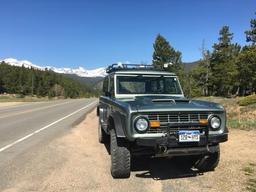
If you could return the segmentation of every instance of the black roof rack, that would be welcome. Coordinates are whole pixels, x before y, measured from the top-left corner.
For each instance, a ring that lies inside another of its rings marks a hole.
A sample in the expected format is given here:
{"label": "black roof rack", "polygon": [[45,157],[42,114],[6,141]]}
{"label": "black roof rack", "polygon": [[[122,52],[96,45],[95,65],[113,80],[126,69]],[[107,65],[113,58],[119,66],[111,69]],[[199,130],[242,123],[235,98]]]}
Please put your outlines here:
{"label": "black roof rack", "polygon": [[127,69],[132,70],[153,70],[164,71],[164,69],[160,67],[157,67],[153,65],[143,64],[115,64],[117,63],[113,64],[107,67],[106,72],[109,73],[116,71],[127,70]]}

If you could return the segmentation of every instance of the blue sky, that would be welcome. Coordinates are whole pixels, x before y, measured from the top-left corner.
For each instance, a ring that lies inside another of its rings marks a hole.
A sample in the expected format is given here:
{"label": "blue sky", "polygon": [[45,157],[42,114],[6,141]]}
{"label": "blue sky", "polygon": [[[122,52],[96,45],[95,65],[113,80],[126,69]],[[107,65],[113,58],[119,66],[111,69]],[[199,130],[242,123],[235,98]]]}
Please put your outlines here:
{"label": "blue sky", "polygon": [[36,64],[43,65],[51,65],[57,67],[75,67],[82,66],[88,69],[104,66],[118,61],[138,63],[144,62],[151,63],[153,50],[152,45],[157,34],[160,33],[167,39],[174,48],[182,52],[182,60],[186,62],[198,60],[201,56],[199,49],[205,39],[205,46],[210,50],[213,43],[217,41],[220,28],[224,25],[229,25],[231,30],[234,34],[234,41],[242,45],[246,44],[245,39],[244,31],[249,28],[249,23],[250,19],[255,17],[256,8],[256,4],[255,0],[154,0],[90,0],[0,0],[0,59],[10,57],[29,60]]}

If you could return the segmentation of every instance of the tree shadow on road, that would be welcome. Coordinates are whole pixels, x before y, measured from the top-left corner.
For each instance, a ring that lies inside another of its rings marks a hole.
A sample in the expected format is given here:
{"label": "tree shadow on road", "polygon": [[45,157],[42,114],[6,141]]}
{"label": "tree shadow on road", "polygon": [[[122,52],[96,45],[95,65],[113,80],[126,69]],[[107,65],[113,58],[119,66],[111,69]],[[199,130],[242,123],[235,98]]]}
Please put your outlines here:
{"label": "tree shadow on road", "polygon": [[139,172],[135,174],[136,177],[145,178],[152,178],[155,180],[162,180],[179,178],[194,177],[203,174],[196,171],[198,170],[193,170],[191,165],[187,160],[180,158],[171,158],[173,159],[165,158],[134,158],[132,164],[132,171],[135,172]]}

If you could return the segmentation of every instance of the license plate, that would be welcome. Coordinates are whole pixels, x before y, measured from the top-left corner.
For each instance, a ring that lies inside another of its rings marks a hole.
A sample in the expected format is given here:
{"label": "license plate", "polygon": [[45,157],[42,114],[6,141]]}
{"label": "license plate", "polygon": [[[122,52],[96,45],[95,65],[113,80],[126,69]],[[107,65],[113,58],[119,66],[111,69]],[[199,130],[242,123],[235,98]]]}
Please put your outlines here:
{"label": "license plate", "polygon": [[199,130],[192,130],[190,131],[180,131],[178,132],[179,138],[179,142],[199,142],[200,140],[200,134]]}

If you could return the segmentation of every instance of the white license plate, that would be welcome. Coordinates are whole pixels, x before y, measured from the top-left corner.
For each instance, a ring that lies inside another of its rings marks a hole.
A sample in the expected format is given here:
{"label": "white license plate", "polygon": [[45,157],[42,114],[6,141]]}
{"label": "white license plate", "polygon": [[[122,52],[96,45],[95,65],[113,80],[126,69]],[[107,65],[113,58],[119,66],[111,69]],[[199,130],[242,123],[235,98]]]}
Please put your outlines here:
{"label": "white license plate", "polygon": [[183,130],[185,131],[180,131],[178,132],[179,138],[179,142],[199,142],[200,140],[200,134],[199,130],[193,130],[189,131],[185,130],[187,131]]}

